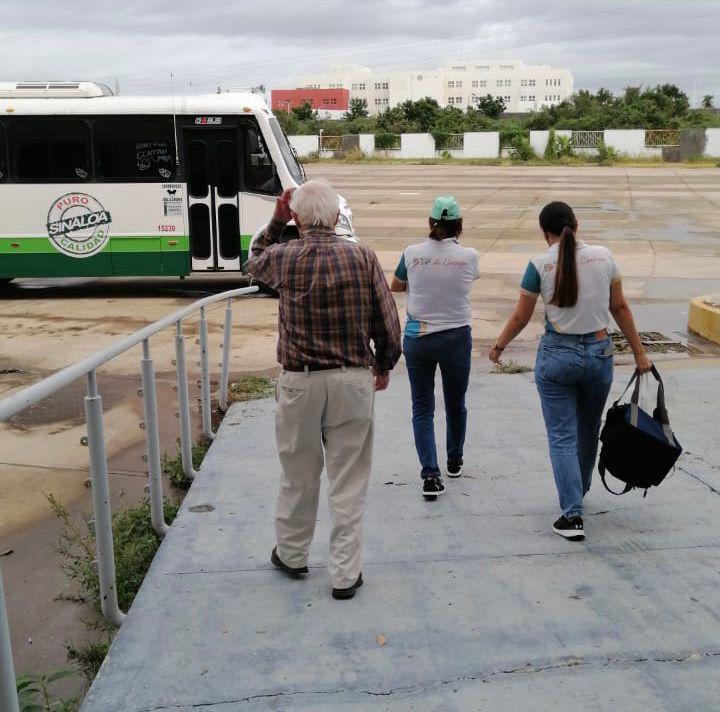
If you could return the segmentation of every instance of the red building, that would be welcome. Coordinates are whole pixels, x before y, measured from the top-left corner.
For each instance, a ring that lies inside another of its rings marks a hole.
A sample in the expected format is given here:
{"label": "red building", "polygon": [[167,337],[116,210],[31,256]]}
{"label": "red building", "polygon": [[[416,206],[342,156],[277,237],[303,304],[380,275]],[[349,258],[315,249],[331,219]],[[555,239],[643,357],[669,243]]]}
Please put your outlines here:
{"label": "red building", "polygon": [[306,102],[310,103],[313,109],[321,111],[347,111],[349,107],[349,90],[343,88],[337,89],[298,88],[296,89],[280,89],[271,91],[271,100],[272,110],[278,112],[282,111],[289,112],[294,108],[301,106]]}

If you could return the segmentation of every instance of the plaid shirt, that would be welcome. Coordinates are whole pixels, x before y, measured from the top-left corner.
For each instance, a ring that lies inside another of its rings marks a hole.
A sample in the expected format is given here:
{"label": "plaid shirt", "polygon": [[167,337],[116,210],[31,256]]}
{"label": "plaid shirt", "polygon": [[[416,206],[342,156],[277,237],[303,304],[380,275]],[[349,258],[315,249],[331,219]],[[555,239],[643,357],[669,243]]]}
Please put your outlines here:
{"label": "plaid shirt", "polygon": [[401,333],[397,309],[381,267],[374,252],[365,246],[338,238],[331,230],[313,228],[301,238],[277,245],[285,225],[280,221],[271,220],[263,236],[255,242],[252,255],[244,269],[256,279],[279,292],[279,306],[277,359],[283,366],[293,368],[308,366],[332,366],[373,367],[382,372],[391,370],[401,356]]}

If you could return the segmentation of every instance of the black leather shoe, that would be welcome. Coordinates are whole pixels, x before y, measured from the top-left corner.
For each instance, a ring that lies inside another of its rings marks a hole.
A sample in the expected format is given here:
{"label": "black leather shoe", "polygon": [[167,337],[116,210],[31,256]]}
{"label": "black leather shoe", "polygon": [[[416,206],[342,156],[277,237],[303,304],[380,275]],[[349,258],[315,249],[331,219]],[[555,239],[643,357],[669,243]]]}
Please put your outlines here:
{"label": "black leather shoe", "polygon": [[347,588],[332,588],[332,596],[334,599],[343,600],[350,599],[354,597],[357,589],[363,585],[363,580],[362,573],[360,573],[359,577],[353,585]]}
{"label": "black leather shoe", "polygon": [[299,577],[308,573],[309,571],[307,566],[295,568],[286,565],[279,557],[277,553],[277,545],[272,549],[271,560],[272,564],[292,577]]}

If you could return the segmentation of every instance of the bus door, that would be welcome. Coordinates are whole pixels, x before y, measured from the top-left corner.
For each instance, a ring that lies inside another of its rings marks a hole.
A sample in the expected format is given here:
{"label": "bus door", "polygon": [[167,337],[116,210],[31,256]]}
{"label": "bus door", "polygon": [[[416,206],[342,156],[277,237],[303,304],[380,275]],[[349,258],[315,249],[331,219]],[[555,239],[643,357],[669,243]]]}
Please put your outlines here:
{"label": "bus door", "polygon": [[192,271],[240,270],[241,243],[240,239],[239,192],[239,132],[237,127],[219,128],[209,126],[200,128],[184,128],[183,133],[188,202],[189,229]]}

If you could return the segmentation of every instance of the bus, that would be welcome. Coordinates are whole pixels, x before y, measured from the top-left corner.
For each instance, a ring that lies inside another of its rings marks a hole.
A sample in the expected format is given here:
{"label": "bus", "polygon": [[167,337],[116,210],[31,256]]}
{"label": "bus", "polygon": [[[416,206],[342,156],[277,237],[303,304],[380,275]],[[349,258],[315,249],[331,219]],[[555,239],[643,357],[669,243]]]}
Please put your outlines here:
{"label": "bus", "polygon": [[[304,172],[279,123],[260,96],[250,93],[222,93],[200,96],[138,97],[115,96],[106,86],[92,82],[1,82],[0,87],[0,282],[22,277],[185,276],[197,273],[241,272],[254,239],[270,219],[278,194],[305,181]],[[338,235],[353,239],[352,214],[345,200],[341,199]]]}

